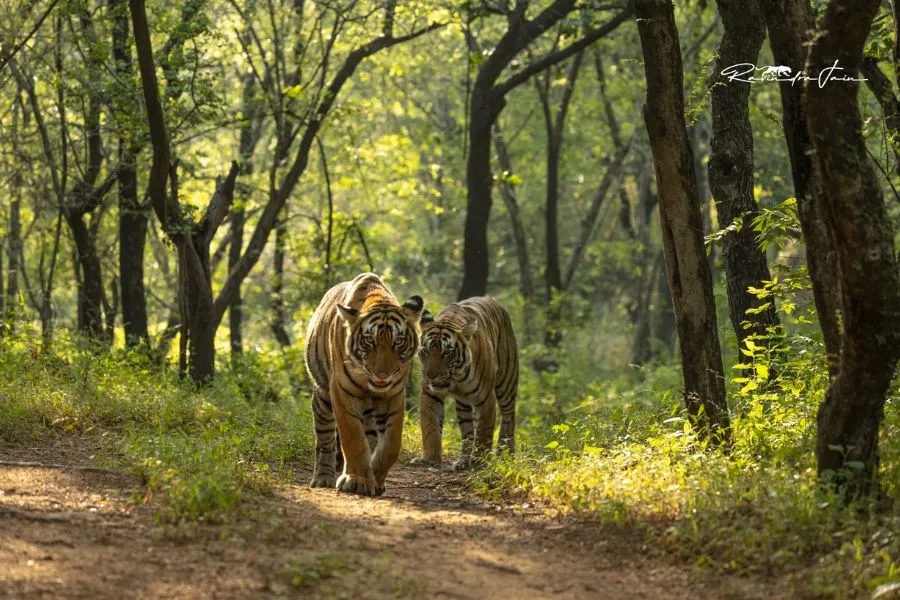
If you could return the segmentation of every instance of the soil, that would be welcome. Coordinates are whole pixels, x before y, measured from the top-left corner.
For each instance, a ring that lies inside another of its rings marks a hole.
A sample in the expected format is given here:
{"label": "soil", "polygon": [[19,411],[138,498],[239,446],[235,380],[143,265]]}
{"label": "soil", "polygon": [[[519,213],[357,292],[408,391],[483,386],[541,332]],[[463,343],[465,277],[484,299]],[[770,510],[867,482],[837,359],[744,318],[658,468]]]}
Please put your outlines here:
{"label": "soil", "polygon": [[464,475],[397,464],[388,476],[388,490],[382,498],[363,498],[306,486],[310,474],[299,468],[294,483],[245,503],[229,523],[175,528],[153,524],[153,500],[133,477],[93,467],[101,443],[95,438],[66,438],[38,447],[0,448],[0,598],[261,598],[284,597],[337,598],[611,598],[713,598],[794,598],[781,581],[709,574],[651,550],[640,532],[572,517],[553,517],[537,506],[489,504],[464,492]]}

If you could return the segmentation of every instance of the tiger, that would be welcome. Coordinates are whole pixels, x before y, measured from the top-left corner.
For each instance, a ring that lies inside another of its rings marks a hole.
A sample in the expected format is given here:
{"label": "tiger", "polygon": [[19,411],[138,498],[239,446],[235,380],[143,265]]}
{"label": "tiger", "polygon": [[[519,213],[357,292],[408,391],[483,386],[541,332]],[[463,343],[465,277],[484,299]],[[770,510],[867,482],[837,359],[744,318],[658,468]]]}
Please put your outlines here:
{"label": "tiger", "polygon": [[384,493],[386,475],[399,456],[405,412],[407,379],[419,342],[419,323],[424,307],[423,299],[415,294],[401,305],[381,279],[373,273],[362,273],[352,280],[335,285],[324,296],[309,322],[305,344],[305,364],[313,384],[312,409],[316,440],[315,465],[310,487],[334,487],[341,491],[366,496],[379,496]]}
{"label": "tiger", "polygon": [[444,399],[448,394],[455,397],[457,419],[462,435],[462,450],[460,458],[452,465],[454,470],[468,469],[492,449],[497,406],[500,412],[501,421],[498,446],[515,452],[516,406],[519,370],[517,343],[509,313],[495,300],[488,297],[474,297],[444,307],[434,317],[427,311],[423,314],[420,353],[423,383],[420,399],[420,417],[423,451],[412,463],[441,467],[441,442],[444,417]]}

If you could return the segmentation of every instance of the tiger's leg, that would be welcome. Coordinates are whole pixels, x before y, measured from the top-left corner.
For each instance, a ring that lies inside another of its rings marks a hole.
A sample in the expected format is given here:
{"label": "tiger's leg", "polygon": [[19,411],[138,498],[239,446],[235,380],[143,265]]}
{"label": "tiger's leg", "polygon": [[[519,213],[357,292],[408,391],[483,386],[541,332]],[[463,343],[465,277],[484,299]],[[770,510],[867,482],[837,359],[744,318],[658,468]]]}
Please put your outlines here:
{"label": "tiger's leg", "polygon": [[362,400],[348,395],[336,385],[332,385],[331,391],[333,400],[334,414],[340,436],[342,453],[345,461],[343,473],[338,478],[335,485],[341,491],[369,496],[376,495],[377,486],[370,462],[370,451],[365,432],[363,412],[368,408]]}
{"label": "tiger's leg", "polygon": [[411,464],[418,464],[431,465],[439,468],[441,464],[442,446],[442,432],[444,421],[444,400],[447,392],[434,393],[423,389],[420,398],[420,422],[423,446],[423,456],[412,459]]}
{"label": "tiger's leg", "polygon": [[501,423],[498,444],[498,448],[503,449],[507,449],[511,454],[515,452],[516,409],[517,398],[515,389],[512,394],[504,398],[498,398],[498,405],[501,417]]}
{"label": "tiger's leg", "polygon": [[402,443],[402,431],[405,414],[406,396],[405,388],[395,397],[387,401],[386,412],[376,415],[376,422],[378,429],[378,445],[372,458],[372,467],[377,484],[376,494],[380,495],[384,492],[386,476],[399,456]]}
{"label": "tiger's leg", "polygon": [[456,398],[456,410],[457,420],[460,430],[462,439],[461,444],[460,457],[453,465],[453,470],[464,470],[471,467],[471,460],[474,444],[475,430],[473,406],[466,401]]}
{"label": "tiger's leg", "polygon": [[476,417],[475,424],[473,460],[480,461],[488,453],[492,450],[495,425],[496,421],[497,402],[493,389],[491,388],[482,402],[475,406],[475,413]]}
{"label": "tiger's leg", "polygon": [[371,408],[366,410],[363,414],[365,418],[364,426],[365,428],[365,433],[371,454],[375,452],[379,438],[378,432],[376,425],[375,408]]}
{"label": "tiger's leg", "polygon": [[332,404],[325,391],[315,386],[313,394],[312,405],[316,438],[316,448],[314,474],[309,487],[334,487],[336,480],[335,457],[336,451],[339,451],[335,436],[335,420]]}

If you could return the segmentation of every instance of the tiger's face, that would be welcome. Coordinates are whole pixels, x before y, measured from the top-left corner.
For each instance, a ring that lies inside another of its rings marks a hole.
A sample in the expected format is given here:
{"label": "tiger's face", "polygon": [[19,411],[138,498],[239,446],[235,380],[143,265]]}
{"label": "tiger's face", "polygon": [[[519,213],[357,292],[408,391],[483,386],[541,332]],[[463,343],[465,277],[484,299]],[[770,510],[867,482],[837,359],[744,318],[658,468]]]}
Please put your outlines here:
{"label": "tiger's face", "polygon": [[428,313],[422,319],[423,324],[420,357],[422,363],[423,383],[429,391],[447,391],[454,381],[463,381],[472,361],[472,354],[468,344],[477,328],[476,320],[471,320],[462,328],[446,323],[439,323],[432,320]]}
{"label": "tiger's face", "polygon": [[347,326],[346,353],[352,363],[367,376],[370,390],[376,392],[385,390],[393,386],[403,374],[405,366],[409,364],[416,352],[419,343],[418,326],[424,304],[420,296],[413,296],[400,307],[387,303],[380,303],[361,313],[355,309],[338,305],[339,311]]}

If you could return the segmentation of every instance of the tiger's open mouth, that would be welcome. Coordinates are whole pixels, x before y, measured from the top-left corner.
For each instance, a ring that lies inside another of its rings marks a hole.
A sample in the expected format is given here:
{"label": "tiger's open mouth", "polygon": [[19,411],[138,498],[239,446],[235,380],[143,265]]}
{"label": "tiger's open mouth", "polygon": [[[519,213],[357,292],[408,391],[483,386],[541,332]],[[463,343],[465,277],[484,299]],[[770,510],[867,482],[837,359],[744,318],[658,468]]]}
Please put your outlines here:
{"label": "tiger's open mouth", "polygon": [[370,387],[374,389],[384,389],[391,386],[393,384],[393,380],[389,378],[388,379],[370,378],[369,383]]}

